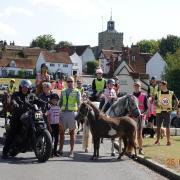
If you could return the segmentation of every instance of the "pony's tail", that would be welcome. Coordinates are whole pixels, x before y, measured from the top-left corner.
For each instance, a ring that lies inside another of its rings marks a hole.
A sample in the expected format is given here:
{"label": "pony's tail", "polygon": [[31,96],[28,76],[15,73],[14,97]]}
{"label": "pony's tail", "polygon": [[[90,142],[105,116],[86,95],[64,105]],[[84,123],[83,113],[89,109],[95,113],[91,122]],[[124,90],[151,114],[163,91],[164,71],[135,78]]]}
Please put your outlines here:
{"label": "pony's tail", "polygon": [[128,146],[128,153],[130,153],[131,154],[134,148],[135,154],[136,154],[137,140],[137,128],[134,128],[134,130],[131,137],[129,137]]}
{"label": "pony's tail", "polygon": [[91,134],[89,125],[86,123],[84,123],[83,134],[83,138],[82,145],[84,150],[88,150],[90,147],[92,140],[92,135]]}

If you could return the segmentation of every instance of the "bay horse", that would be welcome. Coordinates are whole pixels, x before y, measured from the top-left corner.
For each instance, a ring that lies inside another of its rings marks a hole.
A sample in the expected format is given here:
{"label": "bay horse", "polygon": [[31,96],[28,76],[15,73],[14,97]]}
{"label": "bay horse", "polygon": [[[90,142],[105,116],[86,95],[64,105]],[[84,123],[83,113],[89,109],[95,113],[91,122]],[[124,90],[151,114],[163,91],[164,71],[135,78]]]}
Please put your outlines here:
{"label": "bay horse", "polygon": [[124,148],[122,153],[120,149],[118,159],[122,159],[121,158],[124,154],[128,146],[134,148],[135,154],[137,157],[136,150],[136,141],[137,127],[136,122],[129,117],[114,117],[114,118],[106,116],[107,115],[102,114],[100,110],[94,105],[89,101],[82,103],[79,109],[79,111],[75,119],[79,121],[86,118],[90,127],[90,130],[93,137],[94,147],[94,152],[92,157],[90,158],[93,160],[97,159],[99,157],[100,139],[101,138],[119,138],[119,141],[122,137],[124,144]]}

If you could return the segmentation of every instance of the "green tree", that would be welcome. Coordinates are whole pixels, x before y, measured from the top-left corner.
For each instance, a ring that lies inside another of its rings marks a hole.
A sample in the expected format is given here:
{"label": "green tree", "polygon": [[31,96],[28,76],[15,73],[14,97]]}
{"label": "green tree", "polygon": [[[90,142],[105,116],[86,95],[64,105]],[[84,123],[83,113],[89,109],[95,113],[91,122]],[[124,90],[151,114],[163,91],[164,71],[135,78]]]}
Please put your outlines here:
{"label": "green tree", "polygon": [[159,41],[157,40],[142,40],[137,43],[137,44],[140,48],[140,52],[145,53],[149,53],[153,54],[157,52],[159,49]]}
{"label": "green tree", "polygon": [[176,52],[177,48],[179,48],[180,46],[180,37],[172,35],[168,35],[166,38],[162,38],[160,42],[159,48],[160,50],[160,54],[164,57],[168,54],[172,54]]}
{"label": "green tree", "polygon": [[41,35],[37,37],[35,38],[37,39],[33,39],[30,45],[30,47],[38,47],[50,50],[54,48],[55,44],[55,39],[51,36],[53,35],[47,34],[43,35]]}
{"label": "green tree", "polygon": [[173,54],[167,54],[166,59],[165,58],[167,65],[165,69],[165,78],[168,82],[169,88],[173,90],[179,99],[180,97],[180,48],[178,48],[176,52]]}
{"label": "green tree", "polygon": [[67,41],[60,41],[59,43],[55,45],[55,49],[64,48],[65,47],[72,46],[72,43]]}
{"label": "green tree", "polygon": [[98,61],[96,60],[91,61],[87,62],[87,73],[90,74],[94,74],[96,69],[99,65]]}

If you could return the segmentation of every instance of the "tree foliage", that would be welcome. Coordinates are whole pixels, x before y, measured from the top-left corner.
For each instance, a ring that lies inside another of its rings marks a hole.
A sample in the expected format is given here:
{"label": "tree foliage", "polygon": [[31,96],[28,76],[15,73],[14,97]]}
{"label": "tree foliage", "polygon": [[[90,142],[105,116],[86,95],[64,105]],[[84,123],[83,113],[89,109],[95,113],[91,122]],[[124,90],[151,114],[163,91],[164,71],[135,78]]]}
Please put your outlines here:
{"label": "tree foliage", "polygon": [[72,43],[67,41],[60,41],[59,43],[55,45],[55,49],[64,48],[65,47],[72,46]]}
{"label": "tree foliage", "polygon": [[43,48],[49,50],[53,49],[55,45],[55,39],[51,36],[53,35],[47,34],[43,35],[41,35],[37,37],[35,38],[37,39],[33,39],[30,45],[30,47],[38,47]]}
{"label": "tree foliage", "polygon": [[140,48],[140,52],[145,53],[149,53],[153,54],[157,52],[159,49],[159,41],[157,40],[142,40],[137,43],[137,44]]}
{"label": "tree foliage", "polygon": [[168,35],[166,38],[162,38],[160,42],[159,48],[160,50],[160,54],[164,57],[168,54],[172,54],[176,52],[177,48],[179,48],[180,46],[180,37],[172,35]]}
{"label": "tree foliage", "polygon": [[173,90],[178,97],[179,99],[180,97],[180,48],[178,48],[176,52],[173,54],[168,54],[166,57],[166,61],[167,65],[165,71],[165,78],[168,82],[169,88]]}
{"label": "tree foliage", "polygon": [[99,65],[98,61],[95,60],[87,62],[87,73],[90,74],[94,74],[96,69]]}

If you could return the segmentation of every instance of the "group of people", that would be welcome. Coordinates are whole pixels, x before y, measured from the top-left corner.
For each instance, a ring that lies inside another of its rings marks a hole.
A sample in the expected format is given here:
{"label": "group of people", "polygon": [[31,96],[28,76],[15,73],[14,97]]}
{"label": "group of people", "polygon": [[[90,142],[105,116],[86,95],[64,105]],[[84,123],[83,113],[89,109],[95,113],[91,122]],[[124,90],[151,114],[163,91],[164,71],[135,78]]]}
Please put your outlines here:
{"label": "group of people", "polygon": [[[19,120],[21,115],[26,111],[18,102],[18,97],[23,102],[30,99],[36,99],[35,96],[41,99],[45,102],[49,102],[49,106],[45,114],[48,129],[54,139],[53,156],[58,156],[63,154],[63,150],[65,135],[65,131],[69,128],[70,142],[70,147],[69,156],[72,157],[74,152],[76,124],[75,117],[80,106],[82,98],[84,95],[84,90],[82,86],[82,80],[76,76],[76,85],[73,77],[67,77],[65,86],[63,78],[57,82],[55,86],[51,84],[51,79],[48,73],[48,68],[46,64],[41,64],[41,72],[36,75],[36,89],[35,94],[31,93],[32,82],[28,80],[22,80],[19,85],[19,90],[17,93],[14,85],[15,79],[11,80],[8,92],[12,94],[11,100],[13,108],[11,123],[10,133],[8,133],[3,150],[3,158],[7,158],[10,147],[14,136],[18,131],[21,125]],[[158,86],[155,77],[152,77],[150,85],[147,94],[141,90],[141,85],[140,81],[135,82],[133,87],[134,89],[133,95],[137,97],[141,114],[140,118],[136,119],[138,130],[137,137],[139,148],[139,153],[144,154],[142,147],[143,147],[143,141],[142,132],[144,125],[146,119],[153,124],[156,118],[157,132],[157,140],[154,144],[159,144],[160,136],[160,131],[162,123],[163,122],[166,128],[167,140],[167,145],[171,145],[170,136],[170,113],[177,104],[178,102],[176,97],[173,91],[167,90],[167,81],[161,81]],[[104,114],[121,93],[120,86],[118,82],[118,77],[115,76],[106,81],[103,77],[103,72],[101,68],[96,69],[96,77],[92,83],[92,87],[93,93],[89,100],[101,102],[99,108]],[[61,90],[60,95],[54,92],[54,88]],[[59,143],[59,150],[58,147],[58,141]]]}
{"label": "group of people", "polygon": [[[151,128],[157,125],[157,139],[154,144],[160,144],[160,135],[162,123],[166,130],[167,146],[171,145],[170,134],[170,129],[171,121],[170,114],[172,110],[177,108],[179,102],[174,92],[168,89],[168,85],[166,81],[159,81],[159,83],[154,75],[150,80],[150,83],[148,87],[148,92],[143,92],[141,86],[142,86],[140,81],[135,81],[133,87],[134,91],[132,92],[134,96],[136,96],[138,100],[138,106],[141,112],[141,117],[135,119],[137,122],[137,138],[139,150],[139,154],[144,154],[143,149],[143,139],[142,132],[144,127],[147,126]],[[117,98],[121,93],[120,86],[118,83],[118,78],[114,77],[106,82],[103,77],[103,71],[99,67],[96,71],[97,78],[93,80],[92,87],[93,91],[93,95],[91,100],[99,100],[100,104],[99,108],[105,113],[111,105]]]}
{"label": "group of people", "polygon": [[[47,123],[47,127],[52,136],[54,140],[53,156],[58,156],[63,154],[63,149],[65,133],[66,130],[69,129],[70,139],[70,149],[69,156],[73,156],[73,153],[75,141],[75,134],[76,124],[75,117],[81,101],[81,96],[84,92],[81,86],[82,82],[80,78],[77,81],[77,89],[73,77],[68,77],[66,80],[66,89],[60,81],[56,89],[61,89],[60,95],[55,92],[51,82],[50,76],[48,73],[48,68],[46,64],[41,64],[41,72],[37,74],[36,79],[36,89],[35,93],[31,93],[32,84],[30,80],[22,80],[19,85],[19,91],[16,91],[14,84],[15,80],[10,80],[14,83],[10,83],[10,89],[13,89],[13,91],[7,91],[12,94],[11,99],[12,110],[11,114],[12,116],[10,124],[11,127],[6,138],[5,145],[4,145],[2,158],[8,158],[9,151],[14,138],[18,132],[22,128],[22,124],[20,121],[20,117],[23,113],[27,111],[26,107],[23,106],[22,102],[26,102],[31,100],[31,104],[35,100],[40,99],[44,102],[49,102],[49,105],[44,113],[45,118]],[[60,142],[59,149],[58,149],[58,142]]]}

